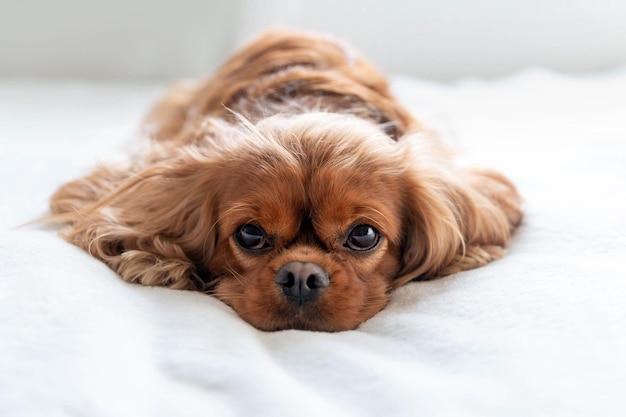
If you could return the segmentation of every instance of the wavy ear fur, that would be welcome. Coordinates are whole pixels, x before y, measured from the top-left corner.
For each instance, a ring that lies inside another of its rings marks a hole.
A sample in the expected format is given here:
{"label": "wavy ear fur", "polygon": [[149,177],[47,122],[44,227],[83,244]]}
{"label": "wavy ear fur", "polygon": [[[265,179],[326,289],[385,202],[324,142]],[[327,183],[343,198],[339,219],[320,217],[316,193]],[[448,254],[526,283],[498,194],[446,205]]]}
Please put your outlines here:
{"label": "wavy ear fur", "polygon": [[392,287],[396,288],[413,279],[429,279],[481,266],[504,255],[504,249],[510,240],[512,231],[520,224],[522,215],[521,198],[512,183],[495,171],[474,169],[461,169],[450,166],[445,157],[438,158],[430,153],[430,157],[423,158],[415,157],[406,172],[405,221],[405,235],[401,269]]}
{"label": "wavy ear fur", "polygon": [[188,155],[183,158],[168,158],[166,162],[157,162],[144,169],[114,169],[107,167],[98,169],[88,176],[65,185],[55,193],[51,200],[52,221],[69,224],[61,233],[65,239],[82,248],[95,257],[103,261],[127,281],[150,285],[167,286],[178,289],[189,289],[201,287],[202,259],[210,259],[216,240],[214,204],[216,189],[211,164],[196,154],[194,160]]}

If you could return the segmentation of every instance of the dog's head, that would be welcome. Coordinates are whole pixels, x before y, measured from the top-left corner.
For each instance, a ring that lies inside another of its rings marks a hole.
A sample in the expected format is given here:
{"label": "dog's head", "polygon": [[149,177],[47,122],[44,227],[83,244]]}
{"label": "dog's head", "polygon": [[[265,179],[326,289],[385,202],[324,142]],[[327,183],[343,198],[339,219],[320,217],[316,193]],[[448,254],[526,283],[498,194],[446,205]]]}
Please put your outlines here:
{"label": "dog's head", "polygon": [[[178,288],[205,290],[231,306],[242,317],[259,329],[272,330],[293,328],[332,331],[353,329],[386,306],[390,290],[416,277],[432,277],[451,263],[465,242],[490,239],[500,245],[508,238],[509,226],[502,214],[472,187],[457,186],[446,158],[433,140],[403,137],[396,143],[377,125],[352,116],[324,113],[307,113],[293,116],[274,116],[253,124],[240,117],[236,124],[210,118],[182,133],[181,142],[171,141],[139,154],[129,169],[102,168],[84,179],[68,184],[53,197],[53,212],[62,213],[60,219],[73,225],[64,231],[65,237],[104,261],[127,281]],[[105,197],[94,198],[95,190],[105,190]]]}
{"label": "dog's head", "polygon": [[267,119],[256,126],[247,125],[238,133],[245,136],[242,142],[221,155],[223,173],[218,198],[216,240],[215,249],[206,266],[215,282],[214,294],[232,307],[245,319],[257,327],[268,330],[295,328],[323,330],[351,329],[386,306],[391,281],[400,269],[400,253],[405,232],[402,223],[404,208],[402,179],[404,174],[403,155],[396,143],[374,126],[354,118],[329,114],[307,114],[296,117]]}
{"label": "dog's head", "polygon": [[[209,195],[204,212],[212,220],[199,222],[209,227],[189,249],[215,296],[234,308],[243,318],[258,328],[272,330],[294,328],[333,331],[353,328],[385,307],[395,279],[418,268],[423,272],[433,270],[456,249],[458,238],[451,229],[450,208],[439,207],[438,190],[417,180],[415,167],[407,166],[408,149],[389,138],[377,126],[354,117],[321,113],[311,113],[298,116],[268,118],[253,126],[242,119],[237,127],[220,128],[219,152],[212,151],[205,168],[205,195]],[[424,177],[423,181],[437,180]]]}

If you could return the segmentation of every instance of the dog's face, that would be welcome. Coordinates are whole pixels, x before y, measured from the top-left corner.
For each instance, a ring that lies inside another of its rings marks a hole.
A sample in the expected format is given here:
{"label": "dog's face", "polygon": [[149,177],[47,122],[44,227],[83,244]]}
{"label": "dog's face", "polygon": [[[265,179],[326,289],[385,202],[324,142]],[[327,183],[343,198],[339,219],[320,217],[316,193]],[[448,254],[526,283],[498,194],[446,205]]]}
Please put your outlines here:
{"label": "dog's face", "polygon": [[381,310],[386,304],[391,282],[399,270],[403,223],[402,179],[403,175],[402,156],[396,143],[376,127],[360,120],[333,115],[318,114],[266,121],[246,134],[255,136],[250,142],[233,148],[233,152],[225,158],[223,177],[219,193],[217,243],[207,268],[216,279],[214,294],[235,309],[245,319],[260,329],[271,330],[292,328],[333,331],[351,329]]}

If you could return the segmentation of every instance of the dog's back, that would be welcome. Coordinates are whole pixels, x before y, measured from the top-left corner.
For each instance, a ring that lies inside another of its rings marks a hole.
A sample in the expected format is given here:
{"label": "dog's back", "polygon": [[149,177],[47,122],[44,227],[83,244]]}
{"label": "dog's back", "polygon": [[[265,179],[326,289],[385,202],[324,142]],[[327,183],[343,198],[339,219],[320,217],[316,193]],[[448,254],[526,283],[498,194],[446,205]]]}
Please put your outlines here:
{"label": "dog's back", "polygon": [[275,114],[294,114],[315,111],[352,114],[380,125],[390,137],[397,139],[417,123],[404,108],[392,97],[385,79],[375,68],[347,46],[332,38],[309,35],[281,30],[274,30],[267,33],[232,57],[210,78],[200,83],[176,85],[165,98],[154,107],[146,122],[152,127],[151,134],[157,140],[171,140],[187,127],[194,129],[208,116],[227,119],[230,112],[236,112],[253,122]]}

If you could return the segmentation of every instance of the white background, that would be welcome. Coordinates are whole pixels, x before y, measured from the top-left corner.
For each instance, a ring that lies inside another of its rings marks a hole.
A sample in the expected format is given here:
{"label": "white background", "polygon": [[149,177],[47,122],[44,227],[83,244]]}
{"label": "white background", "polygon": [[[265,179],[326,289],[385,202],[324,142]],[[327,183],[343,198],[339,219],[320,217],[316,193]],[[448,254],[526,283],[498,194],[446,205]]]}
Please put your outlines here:
{"label": "white background", "polygon": [[159,1],[145,0],[0,0],[0,76],[36,76],[141,79],[166,79],[202,75],[213,70],[238,45],[265,28],[278,25],[333,33],[347,40],[389,74],[405,74],[446,81],[468,76],[489,77],[504,75],[521,68],[538,66],[566,72],[602,71],[626,63],[626,2],[622,0],[477,0],[473,1],[455,0],[372,0],[350,1],[324,0],[311,1],[295,0],[232,0],[228,1],[198,0]]}

